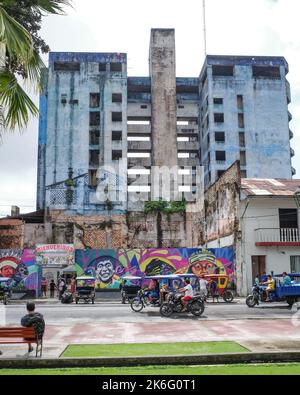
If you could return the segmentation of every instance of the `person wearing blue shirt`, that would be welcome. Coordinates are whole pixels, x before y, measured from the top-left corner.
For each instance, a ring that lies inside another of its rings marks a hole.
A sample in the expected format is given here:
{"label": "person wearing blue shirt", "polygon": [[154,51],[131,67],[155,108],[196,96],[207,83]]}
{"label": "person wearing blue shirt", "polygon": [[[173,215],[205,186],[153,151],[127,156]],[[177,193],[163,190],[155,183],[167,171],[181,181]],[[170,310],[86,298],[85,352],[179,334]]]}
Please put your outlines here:
{"label": "person wearing blue shirt", "polygon": [[262,274],[261,279],[262,283],[266,282],[268,279],[268,275],[267,277],[265,270]]}
{"label": "person wearing blue shirt", "polygon": [[286,272],[284,272],[282,273],[283,281],[283,286],[291,286],[292,284],[290,276],[288,276]]}

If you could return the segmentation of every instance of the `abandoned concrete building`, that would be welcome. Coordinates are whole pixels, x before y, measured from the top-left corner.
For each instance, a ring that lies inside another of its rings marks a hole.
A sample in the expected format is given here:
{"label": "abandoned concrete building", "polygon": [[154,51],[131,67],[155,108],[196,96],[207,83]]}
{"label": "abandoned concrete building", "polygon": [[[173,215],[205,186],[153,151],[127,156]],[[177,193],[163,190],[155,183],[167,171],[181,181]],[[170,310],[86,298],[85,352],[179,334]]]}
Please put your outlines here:
{"label": "abandoned concrete building", "polygon": [[[74,243],[76,248],[196,247],[201,245],[200,225],[202,220],[198,210],[190,209],[195,203],[189,203],[189,210],[178,211],[171,215],[161,212],[145,213],[143,204],[137,201],[153,200],[151,193],[153,166],[178,167],[178,172],[187,170],[190,175],[190,193],[199,181],[196,177],[196,167],[203,166],[205,188],[213,184],[235,160],[240,160],[242,177],[291,179],[295,172],[290,163],[294,153],[289,144],[293,134],[288,127],[291,116],[287,108],[291,100],[289,84],[286,79],[288,68],[286,60],[280,57],[207,56],[199,77],[176,77],[175,44],[175,29],[151,29],[149,58],[149,77],[132,77],[127,75],[127,55],[123,53],[49,53],[49,68],[45,72],[40,104],[37,210],[44,213],[44,222],[22,238],[25,246],[40,243]],[[116,192],[113,198],[108,197],[111,187]],[[103,173],[98,168],[106,168]]]}

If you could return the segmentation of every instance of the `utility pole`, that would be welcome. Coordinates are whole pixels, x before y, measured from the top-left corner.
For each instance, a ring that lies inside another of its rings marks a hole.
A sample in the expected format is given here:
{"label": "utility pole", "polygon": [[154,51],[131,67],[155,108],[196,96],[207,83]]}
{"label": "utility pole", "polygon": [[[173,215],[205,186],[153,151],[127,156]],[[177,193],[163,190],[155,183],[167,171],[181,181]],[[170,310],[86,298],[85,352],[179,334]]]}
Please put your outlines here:
{"label": "utility pole", "polygon": [[201,0],[203,1],[203,24],[204,40],[204,55],[206,58],[207,52],[207,39],[206,22],[206,5],[205,0]]}

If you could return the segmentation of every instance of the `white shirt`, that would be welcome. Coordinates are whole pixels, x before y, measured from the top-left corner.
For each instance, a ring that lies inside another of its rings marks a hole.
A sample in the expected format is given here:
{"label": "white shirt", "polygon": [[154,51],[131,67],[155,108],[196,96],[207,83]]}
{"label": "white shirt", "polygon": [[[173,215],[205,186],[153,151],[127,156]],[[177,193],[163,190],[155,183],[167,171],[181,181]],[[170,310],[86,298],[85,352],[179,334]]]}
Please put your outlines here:
{"label": "white shirt", "polygon": [[208,283],[207,280],[203,279],[200,279],[199,283],[200,285],[200,289],[202,290],[206,290],[207,284]]}
{"label": "white shirt", "polygon": [[185,296],[193,297],[194,295],[193,289],[191,285],[192,284],[189,284],[184,287],[185,292]]}

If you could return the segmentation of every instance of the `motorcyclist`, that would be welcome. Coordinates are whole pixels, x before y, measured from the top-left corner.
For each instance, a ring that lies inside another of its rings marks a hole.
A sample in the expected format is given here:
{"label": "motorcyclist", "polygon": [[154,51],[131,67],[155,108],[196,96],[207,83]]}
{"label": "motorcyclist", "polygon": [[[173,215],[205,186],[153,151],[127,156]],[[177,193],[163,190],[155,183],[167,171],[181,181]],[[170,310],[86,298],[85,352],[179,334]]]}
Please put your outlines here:
{"label": "motorcyclist", "polygon": [[267,281],[263,283],[263,285],[267,285],[267,287],[265,291],[267,296],[267,300],[271,300],[269,298],[270,293],[275,291],[275,280],[271,277],[273,276],[269,275],[267,277]]}
{"label": "motorcyclist", "polygon": [[152,302],[158,299],[160,294],[159,284],[158,280],[154,279],[153,278],[150,282],[149,286],[143,291],[147,292],[148,290],[150,298]]}
{"label": "motorcyclist", "polygon": [[181,299],[181,303],[183,308],[183,312],[187,310],[187,305],[190,300],[192,300],[193,296],[194,296],[194,292],[189,280],[185,278],[184,283],[184,287],[179,289],[179,292],[184,292],[184,294]]}

